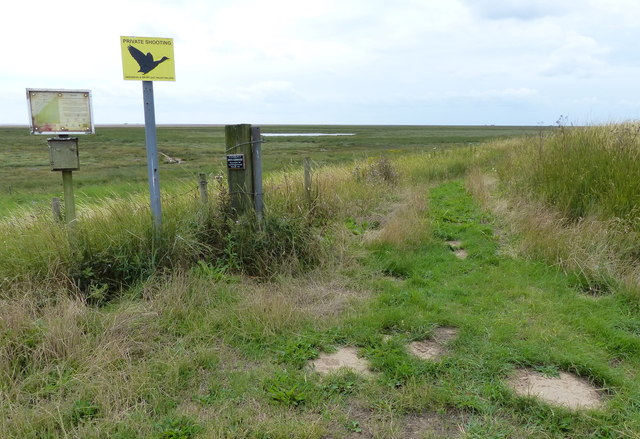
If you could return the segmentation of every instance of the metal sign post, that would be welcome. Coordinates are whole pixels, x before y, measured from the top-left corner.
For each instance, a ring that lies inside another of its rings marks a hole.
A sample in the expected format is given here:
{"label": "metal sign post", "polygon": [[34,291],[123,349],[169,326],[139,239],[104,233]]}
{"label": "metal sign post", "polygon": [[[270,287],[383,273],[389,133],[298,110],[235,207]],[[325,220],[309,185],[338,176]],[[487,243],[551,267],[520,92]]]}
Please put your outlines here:
{"label": "metal sign post", "polygon": [[162,225],[161,199],[159,177],[159,167],[156,132],[156,127],[153,88],[153,81],[175,81],[175,65],[173,47],[173,39],[168,38],[120,36],[122,58],[123,74],[124,80],[142,80],[143,91],[146,149],[151,208],[153,221],[154,241],[160,237]]}
{"label": "metal sign post", "polygon": [[156,126],[154,104],[153,85],[153,81],[142,81],[144,106],[145,128],[146,149],[151,208],[153,220],[153,228],[156,237],[161,232],[162,224],[161,199],[160,193],[159,172],[159,164],[157,148]]}

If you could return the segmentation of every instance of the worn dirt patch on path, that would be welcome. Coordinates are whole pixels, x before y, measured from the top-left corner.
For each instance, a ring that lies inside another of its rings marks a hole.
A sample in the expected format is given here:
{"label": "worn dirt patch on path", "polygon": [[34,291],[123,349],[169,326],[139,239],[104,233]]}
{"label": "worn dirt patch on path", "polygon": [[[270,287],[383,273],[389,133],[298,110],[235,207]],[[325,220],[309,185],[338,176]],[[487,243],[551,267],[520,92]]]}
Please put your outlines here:
{"label": "worn dirt patch on path", "polygon": [[410,353],[424,360],[435,360],[446,354],[446,344],[458,335],[458,329],[451,327],[441,327],[435,329],[432,338],[428,340],[416,341],[413,342],[408,345],[408,349]]}
{"label": "worn dirt patch on path", "polygon": [[[450,411],[440,413],[434,412],[427,412],[411,414],[404,416],[391,413],[380,413],[356,407],[348,411],[348,418],[358,426],[358,431],[353,431],[347,435],[345,439],[368,439],[382,437],[389,437],[407,439],[446,438],[459,438],[464,432],[464,425],[467,421],[467,416]],[[335,437],[330,435],[326,439],[332,439]]]}
{"label": "worn dirt patch on path", "polygon": [[525,396],[532,396],[537,397],[547,402],[563,406],[572,409],[595,409],[601,407],[603,403],[601,396],[597,389],[590,384],[585,380],[569,373],[561,372],[559,377],[546,377],[539,373],[525,369],[519,369],[509,381],[509,385],[518,395]]}
{"label": "worn dirt patch on path", "polygon": [[448,240],[450,241],[446,241],[446,243],[453,252],[455,256],[459,258],[460,259],[465,259],[469,256],[467,251],[463,249],[463,245],[462,241],[456,240]]}
{"label": "worn dirt patch on path", "polygon": [[459,259],[465,259],[468,257],[468,253],[465,249],[454,250],[454,255]]}
{"label": "worn dirt patch on path", "polygon": [[357,355],[357,349],[353,347],[342,347],[337,352],[329,354],[321,354],[319,358],[311,362],[311,365],[316,372],[323,374],[327,374],[342,368],[346,368],[365,375],[371,375],[372,373],[366,360]]}

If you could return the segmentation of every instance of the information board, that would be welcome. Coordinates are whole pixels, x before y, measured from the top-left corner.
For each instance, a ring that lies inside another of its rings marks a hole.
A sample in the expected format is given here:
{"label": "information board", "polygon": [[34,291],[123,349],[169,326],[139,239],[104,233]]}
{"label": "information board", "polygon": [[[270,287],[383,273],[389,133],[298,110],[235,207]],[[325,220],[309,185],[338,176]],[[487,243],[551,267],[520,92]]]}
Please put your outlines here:
{"label": "information board", "polygon": [[90,90],[62,90],[40,89],[26,89],[30,118],[30,133],[35,134],[51,135],[64,134],[91,134],[95,132],[92,115],[91,94]]}

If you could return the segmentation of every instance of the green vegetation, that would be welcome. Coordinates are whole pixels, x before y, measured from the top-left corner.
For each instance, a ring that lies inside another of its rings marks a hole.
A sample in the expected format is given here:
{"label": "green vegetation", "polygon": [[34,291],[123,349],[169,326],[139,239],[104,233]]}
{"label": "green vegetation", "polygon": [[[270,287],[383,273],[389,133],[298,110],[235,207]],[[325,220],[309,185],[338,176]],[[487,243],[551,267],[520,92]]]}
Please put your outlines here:
{"label": "green vegetation", "polygon": [[640,169],[637,165],[640,154],[640,124],[583,127],[560,126],[554,133],[532,138],[523,145],[527,152],[517,151],[504,169],[503,177],[514,183],[518,190],[555,207],[570,219],[576,221],[588,216],[594,216],[603,219],[618,218],[629,221],[640,230],[640,222],[637,222],[640,203]]}
{"label": "green vegetation", "polygon": [[640,252],[640,217],[637,210],[640,205],[640,168],[637,161],[640,153],[639,126],[634,123],[577,128],[560,126],[553,132],[502,145],[500,149],[505,152],[505,160],[498,165],[499,176],[509,197],[513,200],[511,208],[501,214],[519,231],[522,245],[529,253],[543,258],[553,264],[559,264],[572,272],[583,289],[597,294],[626,287],[630,294],[636,295]]}
{"label": "green vegetation", "polygon": [[[387,127],[379,126],[262,126],[262,133],[302,133],[307,132],[354,133],[354,136],[336,137],[266,137],[263,149],[264,167],[266,172],[289,170],[300,166],[304,157],[311,157],[318,167],[362,159],[372,154],[386,154],[394,156],[407,152],[414,152],[473,144],[491,139],[504,138],[536,132],[534,127],[448,127],[426,126]],[[105,199],[130,194],[146,193],[147,179],[144,126],[98,127],[95,135],[80,136],[79,145],[81,170],[74,172],[76,196],[80,205],[93,205]],[[8,214],[17,207],[38,206],[42,209],[48,209],[51,197],[62,197],[62,185],[60,173],[50,171],[46,137],[29,135],[27,128],[0,128],[0,216]],[[175,195],[188,186],[196,185],[198,174],[218,175],[224,172],[224,128],[212,126],[178,127],[160,126],[157,132],[162,190],[169,195]],[[180,163],[166,163],[166,156],[184,161]]]}
{"label": "green vegetation", "polygon": [[[395,135],[406,150],[393,154],[389,138],[376,138],[382,127],[361,127],[372,135],[370,157],[316,167],[312,203],[305,199],[300,168],[289,163],[282,172],[273,167],[265,183],[267,213],[263,224],[250,217],[236,218],[229,212],[224,184],[211,187],[210,204],[203,207],[192,184],[171,183],[164,194],[165,233],[161,242],[151,240],[149,211],[145,194],[112,197],[99,206],[84,204],[74,233],[49,219],[46,209],[15,210],[0,223],[0,415],[3,438],[249,438],[460,437],[632,438],[640,435],[640,307],[632,253],[620,251],[637,244],[632,235],[610,243],[618,224],[631,222],[630,216],[593,204],[582,219],[572,217],[539,181],[533,165],[541,150],[588,135],[593,128],[566,128],[469,147],[434,149],[427,139],[420,150],[419,128],[397,128]],[[519,369],[533,370],[548,378],[571,372],[599,389],[603,407],[577,411],[514,393],[508,381]],[[346,346],[355,347],[373,372],[370,376],[346,370],[324,375],[311,371],[309,361]],[[440,328],[456,329],[442,356],[425,361],[409,352],[411,342],[436,339]],[[551,157],[537,170],[560,184],[562,175],[547,170],[556,164]],[[587,185],[583,190],[594,194],[598,185]],[[467,259],[458,258],[454,250],[465,250]],[[445,144],[457,144],[454,131]],[[355,140],[327,139],[328,144]]]}

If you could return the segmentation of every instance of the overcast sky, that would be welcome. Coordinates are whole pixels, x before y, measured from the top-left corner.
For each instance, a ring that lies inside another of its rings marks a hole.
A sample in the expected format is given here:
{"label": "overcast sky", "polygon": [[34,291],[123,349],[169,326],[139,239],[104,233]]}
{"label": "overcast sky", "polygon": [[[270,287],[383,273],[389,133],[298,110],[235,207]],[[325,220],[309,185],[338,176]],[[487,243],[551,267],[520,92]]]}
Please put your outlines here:
{"label": "overcast sky", "polygon": [[640,0],[232,0],[112,0],[96,3],[79,0],[35,0],[15,2],[3,11],[1,33],[3,42],[0,75],[0,124],[28,124],[25,88],[92,89],[95,124],[143,123],[142,83],[123,80],[120,35],[174,38],[176,82],[154,82],[156,117],[157,123],[348,124],[440,124],[553,125],[562,114],[574,125],[617,122],[640,119]]}

